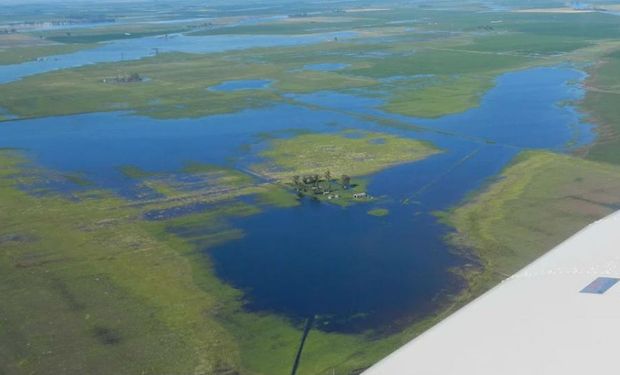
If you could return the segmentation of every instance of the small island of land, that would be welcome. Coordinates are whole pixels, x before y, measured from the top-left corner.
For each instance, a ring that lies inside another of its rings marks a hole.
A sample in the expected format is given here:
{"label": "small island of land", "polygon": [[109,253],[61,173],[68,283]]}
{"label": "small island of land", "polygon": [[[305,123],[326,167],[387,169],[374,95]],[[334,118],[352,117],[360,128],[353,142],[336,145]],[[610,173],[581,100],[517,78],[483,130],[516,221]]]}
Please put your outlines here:
{"label": "small island of land", "polygon": [[369,210],[368,213],[369,215],[377,217],[383,217],[389,215],[389,210],[384,208],[377,208],[375,209]]}
{"label": "small island of land", "polygon": [[352,201],[367,201],[373,198],[365,191],[366,184],[363,177],[395,165],[422,160],[441,151],[430,144],[418,140],[403,138],[388,134],[359,131],[346,131],[339,134],[305,134],[285,139],[277,139],[271,142],[271,147],[260,154],[266,161],[253,166],[253,170],[259,174],[291,188],[301,195],[310,193],[319,198],[342,204]]}

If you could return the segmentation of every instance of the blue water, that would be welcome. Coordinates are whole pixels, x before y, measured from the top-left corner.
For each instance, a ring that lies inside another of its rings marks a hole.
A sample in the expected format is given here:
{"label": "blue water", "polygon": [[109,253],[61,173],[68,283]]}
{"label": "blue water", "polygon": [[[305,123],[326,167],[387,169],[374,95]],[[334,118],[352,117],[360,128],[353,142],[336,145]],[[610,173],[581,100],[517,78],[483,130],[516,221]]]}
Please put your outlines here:
{"label": "blue water", "polygon": [[309,64],[304,66],[303,69],[309,71],[336,71],[341,70],[346,68],[350,65],[349,64],[339,63],[321,63],[317,64]]}
{"label": "blue water", "polygon": [[[537,148],[566,151],[592,141],[594,136],[591,128],[571,106],[561,104],[582,98],[582,89],[570,83],[584,78],[583,73],[569,68],[540,68],[506,74],[498,78],[496,86],[483,97],[480,107],[463,113],[435,119],[417,119],[385,113],[380,108],[385,99],[330,92],[288,96],[299,104],[283,104],[199,119],[157,120],[125,113],[102,113],[0,123],[0,147],[22,148],[40,165],[61,171],[79,173],[99,186],[123,193],[133,183],[118,171],[119,166],[130,164],[146,170],[176,172],[189,161],[245,168],[257,161],[256,151],[265,146],[264,132],[283,137],[295,130],[333,132],[352,128],[381,131],[431,142],[444,151],[425,160],[387,169],[373,176],[368,188],[369,193],[378,198],[369,204],[342,208],[305,199],[299,207],[268,210],[262,214],[235,220],[233,224],[245,232],[245,237],[204,251],[212,259],[218,276],[245,293],[245,306],[249,311],[275,312],[296,320],[318,314],[319,328],[327,331],[358,332],[371,329],[391,332],[435,308],[439,297],[460,291],[463,282],[448,270],[472,261],[453,253],[443,239],[450,229],[439,223],[433,213],[451,208],[498,173],[524,148]],[[372,217],[365,212],[376,207],[387,208],[391,214],[385,217]],[[391,124],[376,123],[375,118],[394,120]]]}
{"label": "blue water", "polygon": [[281,35],[228,35],[190,36],[176,34],[165,37],[161,36],[119,40],[106,43],[94,48],[61,55],[49,56],[43,61],[33,61],[11,65],[0,65],[0,84],[14,81],[33,75],[61,69],[73,68],[96,63],[138,60],[158,53],[173,52],[198,53],[207,53],[256,48],[290,46],[309,44],[332,40],[337,37],[339,39],[348,39],[356,36],[356,32],[335,32],[329,33],[298,35],[291,36]]}
{"label": "blue water", "polygon": [[242,146],[259,142],[261,133],[296,129],[322,131],[332,131],[353,127],[378,129],[378,125],[330,111],[314,111],[303,107],[282,104],[260,109],[246,110],[238,113],[213,116],[199,119],[159,120],[119,112],[99,113],[4,122],[0,122],[0,147],[12,147],[25,150],[42,166],[56,170],[79,173],[98,185],[113,190],[123,186],[128,182],[118,170],[119,165],[134,165],[146,171],[175,172],[189,162],[196,162],[245,167],[255,159],[245,160],[240,152]]}
{"label": "blue water", "polygon": [[526,148],[544,148],[561,151],[591,143],[596,136],[592,126],[583,122],[583,118],[572,106],[563,104],[577,101],[585,95],[583,89],[574,83],[585,79],[585,73],[575,69],[564,67],[547,67],[531,69],[504,74],[497,79],[495,87],[485,94],[479,107],[464,112],[435,119],[419,118],[390,114],[377,109],[385,102],[381,97],[360,99],[356,96],[342,93],[324,92],[289,96],[301,102],[341,111],[354,111],[400,121],[415,126],[426,128],[433,131],[486,142]]}
{"label": "blue water", "polygon": [[210,87],[209,89],[215,91],[235,91],[257,89],[262,89],[267,88],[274,82],[271,80],[235,80],[233,81],[227,81],[222,83],[215,86]]}
{"label": "blue water", "polygon": [[[370,195],[389,197],[388,201],[380,201],[376,206],[390,209],[389,217],[378,218],[367,216],[368,205],[343,209],[306,202],[297,209],[275,210],[260,216],[240,220],[235,224],[247,233],[243,239],[227,243],[208,252],[214,260],[219,276],[246,293],[248,310],[279,312],[295,319],[316,315],[323,331],[360,332],[368,329],[397,330],[414,318],[432,310],[437,297],[458,291],[463,285],[448,269],[470,261],[452,253],[444,239],[450,230],[438,222],[433,213],[458,205],[468,193],[480,188],[490,178],[497,175],[523,148],[539,148],[568,151],[572,147],[590,142],[593,136],[590,125],[581,123],[579,115],[570,107],[557,103],[580,98],[581,91],[566,82],[584,77],[579,72],[569,69],[534,69],[504,75],[483,99],[481,107],[462,114],[431,120],[408,120],[428,128],[419,132],[400,129],[400,135],[431,141],[446,152],[426,160],[389,169],[375,175],[369,188]],[[359,99],[337,93],[321,93],[302,96],[308,103],[350,112],[381,113],[372,107],[379,99]]]}

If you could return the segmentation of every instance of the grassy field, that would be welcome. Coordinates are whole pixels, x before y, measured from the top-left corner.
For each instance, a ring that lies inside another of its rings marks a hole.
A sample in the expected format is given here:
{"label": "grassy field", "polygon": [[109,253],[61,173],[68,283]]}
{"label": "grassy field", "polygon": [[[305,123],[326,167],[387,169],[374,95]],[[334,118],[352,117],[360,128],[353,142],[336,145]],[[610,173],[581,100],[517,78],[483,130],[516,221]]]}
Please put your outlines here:
{"label": "grassy field", "polygon": [[318,134],[306,134],[288,139],[278,139],[271,142],[271,147],[260,154],[268,162],[252,167],[266,176],[285,181],[295,175],[302,175],[322,174],[329,170],[337,179],[340,175],[359,176],[368,175],[393,165],[420,160],[440,151],[431,145],[415,140],[400,138],[387,134],[351,131],[337,134],[322,133]]}
{"label": "grassy field", "polygon": [[[10,84],[0,85],[0,105],[19,117],[36,117],[101,111],[130,110],[153,117],[166,118],[198,117],[213,114],[231,112],[254,106],[264,105],[282,100],[280,89],[289,92],[304,92],[368,86],[375,84],[373,80],[331,72],[292,72],[297,66],[255,63],[233,60],[228,55],[192,55],[179,53],[164,55],[133,62],[103,64],[33,76]],[[208,89],[227,80],[270,79],[275,81],[274,89],[227,91],[214,91]],[[104,83],[104,79],[131,74],[137,72],[149,81],[129,83]]]}
{"label": "grassy field", "polygon": [[50,44],[30,46],[12,47],[3,48],[0,43],[0,65],[4,65],[17,64],[35,60],[38,58],[43,58],[50,56],[70,53],[93,47],[93,45],[75,44],[68,45],[66,44]]}
{"label": "grassy field", "polygon": [[594,146],[589,149],[587,154],[588,158],[593,160],[620,164],[620,108],[618,105],[620,98],[620,52],[614,52],[605,56],[602,61],[591,69],[591,75],[587,82],[587,93],[586,97],[582,103],[582,107],[599,127],[598,131],[599,135],[599,139]]}
{"label": "grassy field", "polygon": [[509,33],[505,34],[495,34],[476,37],[474,43],[461,48],[465,50],[483,52],[490,52],[510,54],[518,54],[528,56],[550,56],[569,52],[590,46],[592,42],[586,39],[552,35],[538,35],[533,38],[531,34],[525,33]]}
{"label": "grassy field", "polygon": [[427,79],[418,87],[411,85],[404,85],[395,90],[394,95],[385,107],[387,111],[411,116],[433,118],[440,117],[452,113],[458,113],[476,107],[484,93],[494,86],[494,74],[465,75],[457,78],[448,77]]}
{"label": "grassy field", "polygon": [[[415,140],[402,138],[387,134],[356,131],[346,131],[338,134],[322,133],[308,133],[289,138],[272,140],[268,148],[260,153],[264,161],[251,167],[258,174],[272,180],[277,181],[279,185],[285,187],[290,195],[297,190],[303,195],[307,194],[318,200],[345,207],[354,204],[371,203],[375,198],[369,195],[361,198],[354,197],[355,193],[366,193],[369,176],[379,171],[399,164],[422,160],[441,151],[429,144]],[[320,180],[316,185],[321,189],[313,193],[312,184],[304,185],[295,182],[294,176],[302,177],[317,175]],[[286,200],[283,192],[272,192],[263,196],[283,199],[280,206],[295,205],[290,199]],[[370,215],[384,216],[388,213],[383,210],[371,210]],[[341,177],[347,175],[351,182],[345,187]]]}
{"label": "grassy field", "polygon": [[192,263],[181,255],[192,251],[186,244],[157,241],[158,228],[138,220],[139,211],[127,207],[126,202],[100,192],[92,192],[72,201],[55,196],[35,198],[15,188],[24,173],[18,159],[3,153],[0,174],[0,213],[3,224],[1,231],[2,251],[0,257],[3,303],[0,309],[0,340],[12,344],[0,346],[0,367],[5,374],[39,373],[92,374],[127,373],[217,373],[216,368],[235,366],[235,342],[215,320],[206,313],[216,305],[216,298],[197,287],[192,278]]}
{"label": "grassy field", "polygon": [[470,275],[472,291],[482,292],[531,262],[588,224],[615,211],[620,203],[620,168],[613,166],[562,155],[540,152],[526,152],[504,171],[500,177],[468,202],[448,214],[446,219],[456,230],[451,239],[458,246],[473,250],[483,267]]}
{"label": "grassy field", "polygon": [[168,25],[164,24],[134,23],[124,23],[122,24],[115,24],[94,28],[81,28],[70,30],[57,30],[33,32],[32,35],[54,42],[70,44],[88,44],[127,39],[132,39],[153,36],[191,31],[193,26],[190,24],[172,24]]}
{"label": "grassy field", "polygon": [[[70,201],[56,195],[36,198],[16,189],[15,185],[32,180],[33,171],[24,170],[19,159],[3,151],[0,173],[0,203],[3,226],[0,230],[2,250],[0,257],[3,303],[0,309],[0,341],[12,344],[0,346],[0,368],[3,374],[41,373],[88,374],[230,374],[234,369],[242,370],[239,346],[245,344],[229,332],[233,326],[248,340],[250,336],[240,324],[248,324],[256,335],[268,323],[290,336],[281,339],[296,343],[299,332],[286,322],[245,315],[239,311],[238,292],[223,285],[210,273],[207,258],[199,254],[201,248],[170,233],[169,229],[180,230],[200,226],[218,229],[201,235],[200,245],[215,244],[242,234],[226,225],[225,218],[255,214],[256,208],[241,204],[228,205],[203,213],[165,221],[148,222],[141,219],[141,209],[101,192],[90,192]],[[285,357],[291,359],[295,345],[291,345]],[[270,374],[286,373],[266,371]]]}
{"label": "grassy field", "polygon": [[258,34],[271,35],[296,35],[328,32],[341,30],[346,27],[354,28],[362,26],[368,20],[338,16],[330,15],[332,16],[310,17],[301,18],[297,20],[293,19],[287,19],[263,24],[251,25],[245,25],[210,28],[191,33],[190,35],[254,35]]}

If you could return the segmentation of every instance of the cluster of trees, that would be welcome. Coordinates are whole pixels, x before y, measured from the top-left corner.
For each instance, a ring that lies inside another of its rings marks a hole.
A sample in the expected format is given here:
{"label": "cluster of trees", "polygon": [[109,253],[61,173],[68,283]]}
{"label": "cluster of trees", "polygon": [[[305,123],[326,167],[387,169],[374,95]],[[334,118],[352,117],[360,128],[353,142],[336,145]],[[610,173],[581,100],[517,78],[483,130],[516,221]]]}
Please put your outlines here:
{"label": "cluster of trees", "polygon": [[[298,192],[306,192],[310,190],[316,194],[320,194],[326,192],[331,192],[334,187],[333,185],[336,181],[328,169],[322,176],[318,174],[301,176],[297,175],[292,177],[292,183]],[[347,175],[342,175],[339,180],[338,183],[343,190],[347,190],[350,186],[351,182],[351,177]]]}
{"label": "cluster of trees", "polygon": [[127,83],[142,82],[143,78],[137,73],[132,73],[132,74],[124,76],[120,76],[110,79],[104,79],[103,82],[106,83],[110,82],[115,83]]}

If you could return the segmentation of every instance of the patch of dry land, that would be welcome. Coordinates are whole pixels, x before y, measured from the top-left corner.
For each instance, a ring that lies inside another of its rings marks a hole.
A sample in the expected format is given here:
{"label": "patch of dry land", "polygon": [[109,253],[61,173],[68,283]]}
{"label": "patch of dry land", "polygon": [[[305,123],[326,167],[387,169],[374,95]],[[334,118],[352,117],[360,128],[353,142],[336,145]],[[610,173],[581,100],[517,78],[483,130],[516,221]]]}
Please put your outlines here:
{"label": "patch of dry land", "polygon": [[333,176],[347,175],[352,176],[362,176],[371,174],[391,166],[423,159],[439,152],[438,149],[427,143],[412,139],[400,138],[390,134],[353,131],[348,131],[337,134],[305,134],[293,138],[273,140],[270,148],[260,154],[266,161],[253,167],[257,172],[278,180],[287,179],[295,175],[303,175],[322,174],[329,170]]}

